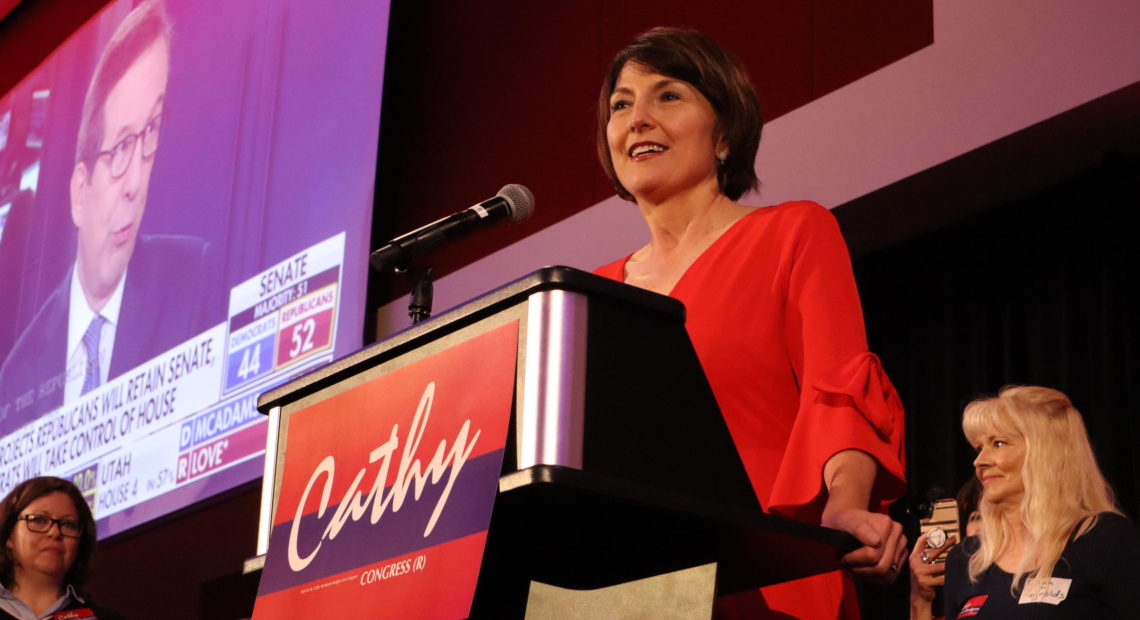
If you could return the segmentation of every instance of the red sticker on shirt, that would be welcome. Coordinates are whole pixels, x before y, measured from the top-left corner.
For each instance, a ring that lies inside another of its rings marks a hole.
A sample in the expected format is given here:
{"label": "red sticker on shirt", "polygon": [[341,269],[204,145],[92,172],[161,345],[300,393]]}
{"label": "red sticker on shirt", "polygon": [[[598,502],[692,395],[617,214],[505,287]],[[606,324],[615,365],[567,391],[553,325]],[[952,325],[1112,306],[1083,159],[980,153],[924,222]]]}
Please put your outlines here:
{"label": "red sticker on shirt", "polygon": [[988,599],[988,595],[979,595],[968,600],[965,604],[957,617],[960,619],[963,618],[975,616],[979,613],[986,600]]}
{"label": "red sticker on shirt", "polygon": [[51,620],[79,620],[96,618],[96,616],[92,609],[88,608],[81,608],[59,612],[51,616]]}

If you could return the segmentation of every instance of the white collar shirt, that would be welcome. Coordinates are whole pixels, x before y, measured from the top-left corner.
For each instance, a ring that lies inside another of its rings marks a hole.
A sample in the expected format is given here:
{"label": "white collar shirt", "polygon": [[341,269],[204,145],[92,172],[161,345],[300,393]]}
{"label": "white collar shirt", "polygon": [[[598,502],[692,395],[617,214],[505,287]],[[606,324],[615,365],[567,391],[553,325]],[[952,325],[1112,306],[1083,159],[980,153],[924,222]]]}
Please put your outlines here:
{"label": "white collar shirt", "polygon": [[81,604],[86,602],[82,599],[70,584],[63,595],[51,606],[38,616],[23,601],[18,598],[8,589],[0,585],[0,608],[18,620],[44,620],[49,619],[57,612],[63,609],[75,601]]}
{"label": "white collar shirt", "polygon": [[[67,340],[67,349],[68,353],[64,389],[64,403],[73,401],[81,395],[85,377],[87,361],[87,353],[82,341],[83,336],[97,313],[90,307],[79,281],[77,263],[72,270],[69,303],[69,314]],[[124,287],[127,276],[125,272],[107,303],[99,313],[105,320],[99,341],[99,385],[104,384],[108,380],[110,363],[118,327]]]}

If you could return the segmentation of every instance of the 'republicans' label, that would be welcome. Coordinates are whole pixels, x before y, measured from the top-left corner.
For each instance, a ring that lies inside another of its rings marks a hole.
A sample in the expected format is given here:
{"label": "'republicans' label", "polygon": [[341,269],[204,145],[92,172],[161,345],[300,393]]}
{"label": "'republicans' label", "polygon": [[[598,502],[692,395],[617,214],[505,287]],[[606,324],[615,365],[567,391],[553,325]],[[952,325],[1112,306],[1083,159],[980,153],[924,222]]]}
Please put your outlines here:
{"label": "'republicans' label", "polygon": [[343,232],[284,260],[233,288],[230,295],[226,356],[225,393],[254,384],[280,370],[331,351],[335,339],[336,313],[339,301],[345,241]]}

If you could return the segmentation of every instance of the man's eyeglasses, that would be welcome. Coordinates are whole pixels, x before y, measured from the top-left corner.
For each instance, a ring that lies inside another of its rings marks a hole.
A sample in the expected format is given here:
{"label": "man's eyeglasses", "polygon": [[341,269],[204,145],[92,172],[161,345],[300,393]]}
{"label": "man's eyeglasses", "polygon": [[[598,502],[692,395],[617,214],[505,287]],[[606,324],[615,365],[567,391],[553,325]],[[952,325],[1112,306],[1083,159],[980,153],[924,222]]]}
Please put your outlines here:
{"label": "man's eyeglasses", "polygon": [[80,522],[73,519],[54,519],[42,514],[26,514],[17,518],[24,521],[27,527],[31,532],[38,533],[46,533],[50,531],[53,525],[58,525],[61,534],[66,537],[77,538],[80,536],[82,529]]}
{"label": "man's eyeglasses", "polygon": [[160,113],[149,120],[141,130],[127,135],[108,150],[102,151],[96,154],[96,161],[100,158],[105,156],[109,158],[109,171],[112,179],[118,179],[125,173],[133,157],[136,146],[141,142],[141,154],[144,161],[152,158],[157,150],[162,114]]}

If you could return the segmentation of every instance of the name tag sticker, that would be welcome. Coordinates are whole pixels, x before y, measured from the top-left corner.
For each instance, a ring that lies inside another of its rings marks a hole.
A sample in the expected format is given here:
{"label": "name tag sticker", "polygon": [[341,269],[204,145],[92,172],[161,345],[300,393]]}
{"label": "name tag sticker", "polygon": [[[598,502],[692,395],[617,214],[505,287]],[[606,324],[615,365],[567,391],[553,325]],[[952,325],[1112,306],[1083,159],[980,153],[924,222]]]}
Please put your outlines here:
{"label": "name tag sticker", "polygon": [[1053,577],[1046,583],[1030,581],[1023,591],[1019,600],[1019,604],[1043,603],[1057,605],[1066,599],[1072,582],[1072,579]]}

